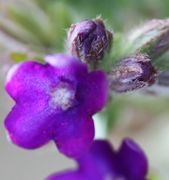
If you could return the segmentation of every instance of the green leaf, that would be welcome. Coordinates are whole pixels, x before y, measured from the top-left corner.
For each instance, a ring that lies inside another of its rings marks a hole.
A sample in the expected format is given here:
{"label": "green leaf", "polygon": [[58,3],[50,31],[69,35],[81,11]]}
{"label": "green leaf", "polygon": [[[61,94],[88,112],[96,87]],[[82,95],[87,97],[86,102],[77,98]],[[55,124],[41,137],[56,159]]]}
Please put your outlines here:
{"label": "green leaf", "polygon": [[26,61],[28,59],[28,55],[26,53],[18,52],[12,52],[10,55],[10,57],[13,61],[18,62]]}
{"label": "green leaf", "polygon": [[36,39],[36,42],[40,43],[38,44],[43,43],[45,47],[46,46],[50,46],[50,41],[49,43],[50,38],[49,34],[50,28],[49,24],[46,24],[45,20],[41,21],[42,19],[38,13],[38,12],[33,11],[29,12],[30,11],[29,8],[31,7],[27,7],[27,10],[25,6],[22,9],[18,7],[13,6],[9,6],[8,11],[9,14],[11,19],[19,26],[29,32],[34,39]]}
{"label": "green leaf", "polygon": [[[64,43],[66,35],[66,30],[70,25],[73,21],[73,17],[74,15],[73,10],[69,8],[66,4],[60,1],[52,1],[54,0],[45,1],[37,0],[36,2],[34,1],[26,2],[28,1],[23,1],[19,3],[12,3],[8,4],[6,9],[5,14],[0,20],[0,31],[1,31],[11,38],[20,43],[21,42],[26,48],[34,51],[41,54],[51,53],[61,51],[63,51],[64,47]],[[45,6],[42,9],[42,3]]]}
{"label": "green leaf", "polygon": [[28,55],[27,53],[19,52],[12,52],[10,55],[11,60],[12,60],[18,63],[19,62],[23,62],[31,59],[32,60],[39,61],[37,62],[44,63],[44,60],[43,55]]}

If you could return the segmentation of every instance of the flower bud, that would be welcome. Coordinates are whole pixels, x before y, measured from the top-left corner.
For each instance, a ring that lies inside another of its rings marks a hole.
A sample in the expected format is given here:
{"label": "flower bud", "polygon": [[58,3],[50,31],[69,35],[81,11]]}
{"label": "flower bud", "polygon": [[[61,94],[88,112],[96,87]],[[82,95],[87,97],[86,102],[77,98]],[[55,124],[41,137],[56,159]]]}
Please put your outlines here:
{"label": "flower bud", "polygon": [[156,80],[156,77],[157,73],[155,69],[152,65],[148,56],[142,54],[138,54],[121,60],[119,66],[111,71],[108,76],[111,90],[116,91],[114,92],[120,93],[135,90],[154,84]]}
{"label": "flower bud", "polygon": [[157,58],[166,52],[169,48],[169,19],[162,20],[158,19],[154,19],[154,20],[149,21],[141,27],[132,32],[131,36],[129,38],[130,42],[131,42],[133,47],[136,52],[139,52],[148,54],[150,58]]}
{"label": "flower bud", "polygon": [[98,61],[102,59],[104,55],[106,50],[109,49],[111,42],[112,38],[112,34],[110,31],[106,30],[105,26],[103,22],[100,18],[96,18],[98,19],[90,20],[85,20],[75,24],[71,25],[71,26],[68,33],[68,50],[70,54],[81,59],[84,62],[89,64],[93,64],[95,66],[97,65]]}

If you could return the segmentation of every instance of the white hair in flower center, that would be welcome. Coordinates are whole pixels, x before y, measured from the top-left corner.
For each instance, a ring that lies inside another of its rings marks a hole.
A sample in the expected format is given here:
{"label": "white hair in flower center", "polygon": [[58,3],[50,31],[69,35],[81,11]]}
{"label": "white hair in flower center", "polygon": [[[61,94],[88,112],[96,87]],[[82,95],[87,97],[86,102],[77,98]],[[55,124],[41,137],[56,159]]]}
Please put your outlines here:
{"label": "white hair in flower center", "polygon": [[74,88],[70,86],[66,83],[62,83],[57,87],[55,88],[57,89],[53,89],[55,90],[51,92],[51,100],[50,102],[52,106],[57,107],[60,109],[64,110],[64,111],[68,109],[74,105],[76,100],[75,99],[75,95],[76,91],[75,88]]}

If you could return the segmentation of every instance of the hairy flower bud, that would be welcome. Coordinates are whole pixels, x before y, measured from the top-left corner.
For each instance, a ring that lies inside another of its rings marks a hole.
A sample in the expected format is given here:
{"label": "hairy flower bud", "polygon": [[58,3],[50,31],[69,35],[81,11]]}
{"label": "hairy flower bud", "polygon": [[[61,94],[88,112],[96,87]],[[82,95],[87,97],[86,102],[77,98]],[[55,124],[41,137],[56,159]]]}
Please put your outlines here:
{"label": "hairy flower bud", "polygon": [[157,72],[156,71],[152,65],[148,56],[142,54],[138,54],[121,60],[121,61],[118,67],[109,72],[109,78],[110,86],[111,90],[112,90],[119,93],[130,91],[142,88],[148,86],[149,86],[155,83],[156,77]]}
{"label": "hairy flower bud", "polygon": [[111,42],[112,38],[112,34],[110,31],[106,30],[105,26],[103,22],[100,18],[96,18],[98,19],[90,20],[85,20],[75,24],[71,25],[71,26],[68,33],[68,50],[70,54],[81,59],[84,62],[90,64],[97,65],[98,61],[102,59],[104,55],[106,50],[109,49]]}
{"label": "hairy flower bud", "polygon": [[155,19],[150,21],[149,21],[146,23],[141,27],[140,27],[134,31],[132,33],[129,39],[133,46],[134,50],[140,52],[148,54],[150,57],[151,58],[156,58],[163,54],[164,53],[169,49],[169,19],[159,20],[161,19]]}

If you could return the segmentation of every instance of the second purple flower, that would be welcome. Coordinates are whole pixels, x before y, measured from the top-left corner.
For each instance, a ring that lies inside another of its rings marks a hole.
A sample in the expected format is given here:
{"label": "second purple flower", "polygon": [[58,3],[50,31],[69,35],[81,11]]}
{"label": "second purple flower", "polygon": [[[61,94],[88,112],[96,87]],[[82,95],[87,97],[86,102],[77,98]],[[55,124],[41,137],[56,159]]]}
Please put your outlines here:
{"label": "second purple flower", "polygon": [[105,140],[95,140],[90,150],[87,154],[77,161],[78,168],[74,170],[67,170],[63,172],[53,174],[46,178],[46,180],[147,180],[148,168],[148,161],[141,147],[132,140],[127,138],[123,140],[123,142],[118,150],[113,150],[109,142]]}

